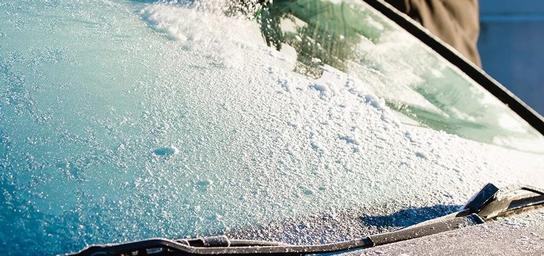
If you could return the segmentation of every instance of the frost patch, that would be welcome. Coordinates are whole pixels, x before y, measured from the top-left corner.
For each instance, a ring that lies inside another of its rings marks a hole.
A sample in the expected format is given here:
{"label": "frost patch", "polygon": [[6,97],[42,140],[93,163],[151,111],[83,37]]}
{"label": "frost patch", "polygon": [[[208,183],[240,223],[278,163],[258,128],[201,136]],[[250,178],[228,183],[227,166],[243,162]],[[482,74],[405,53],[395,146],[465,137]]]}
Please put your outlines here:
{"label": "frost patch", "polygon": [[168,147],[161,147],[153,150],[153,155],[157,157],[170,157],[179,154],[179,149],[174,146],[170,146]]}
{"label": "frost patch", "polygon": [[322,155],[326,153],[327,151],[325,147],[320,143],[318,141],[312,140],[310,143],[311,148],[320,155]]}
{"label": "frost patch", "polygon": [[380,111],[383,111],[385,108],[385,104],[383,100],[373,95],[363,95],[362,98],[366,104],[367,104]]}
{"label": "frost patch", "polygon": [[417,152],[415,153],[416,157],[426,160],[427,159],[428,159],[426,155],[424,153],[420,152]]}
{"label": "frost patch", "polygon": [[209,189],[213,184],[214,183],[210,180],[200,180],[195,183],[195,188],[197,191],[204,192],[208,191]]}
{"label": "frost patch", "polygon": [[407,131],[404,133],[404,137],[409,141],[412,143],[416,142],[415,141],[413,137],[412,133],[409,132],[411,131]]}
{"label": "frost patch", "polygon": [[313,84],[309,86],[309,88],[314,90],[318,92],[320,96],[320,98],[325,99],[330,97],[330,90],[326,85],[320,84]]}
{"label": "frost patch", "polygon": [[280,85],[280,86],[285,92],[289,92],[291,91],[289,85],[288,81],[284,79],[278,79],[278,85]]}
{"label": "frost patch", "polygon": [[[257,25],[245,20],[226,17],[209,10],[191,5],[180,5],[159,4],[148,7],[142,10],[140,14],[143,20],[147,22],[151,28],[166,35],[170,39],[178,42],[188,49],[193,50],[197,50],[203,53],[208,53],[213,52],[214,58],[219,58],[219,64],[229,68],[233,68],[243,66],[244,60],[244,56],[239,54],[241,49],[259,48],[254,44],[248,43],[253,41],[260,33]],[[246,31],[242,35],[238,31]]]}
{"label": "frost patch", "polygon": [[344,135],[340,135],[339,138],[340,140],[344,141],[348,144],[355,145],[360,145],[360,144],[354,136]]}

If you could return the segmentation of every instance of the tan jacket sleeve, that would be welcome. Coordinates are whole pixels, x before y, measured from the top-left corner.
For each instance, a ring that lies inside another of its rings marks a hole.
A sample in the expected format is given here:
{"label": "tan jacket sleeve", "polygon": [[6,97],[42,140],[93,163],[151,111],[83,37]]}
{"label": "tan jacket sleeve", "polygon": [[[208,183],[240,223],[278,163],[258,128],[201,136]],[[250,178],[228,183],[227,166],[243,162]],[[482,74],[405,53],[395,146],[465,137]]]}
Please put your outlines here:
{"label": "tan jacket sleeve", "polygon": [[480,29],[479,24],[479,5],[478,0],[386,0],[391,4],[414,19],[419,22],[430,31],[447,43],[451,45],[477,65],[481,65],[479,54],[477,48],[477,43]]}

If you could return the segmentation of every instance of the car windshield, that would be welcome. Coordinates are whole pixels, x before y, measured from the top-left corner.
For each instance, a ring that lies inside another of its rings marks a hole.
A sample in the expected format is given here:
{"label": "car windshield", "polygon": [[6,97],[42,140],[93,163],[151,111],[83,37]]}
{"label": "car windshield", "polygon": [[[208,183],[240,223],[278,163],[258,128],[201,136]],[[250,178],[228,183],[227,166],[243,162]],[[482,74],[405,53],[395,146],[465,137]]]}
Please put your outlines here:
{"label": "car windshield", "polygon": [[53,254],[79,250],[89,244],[131,241],[153,237],[180,238],[224,234],[240,238],[254,238],[300,244],[333,242],[404,227],[454,210],[489,181],[501,185],[526,184],[544,188],[544,137],[483,88],[409,34],[360,0],[297,0],[258,4],[247,1],[18,0],[0,2],[0,239],[4,254]]}

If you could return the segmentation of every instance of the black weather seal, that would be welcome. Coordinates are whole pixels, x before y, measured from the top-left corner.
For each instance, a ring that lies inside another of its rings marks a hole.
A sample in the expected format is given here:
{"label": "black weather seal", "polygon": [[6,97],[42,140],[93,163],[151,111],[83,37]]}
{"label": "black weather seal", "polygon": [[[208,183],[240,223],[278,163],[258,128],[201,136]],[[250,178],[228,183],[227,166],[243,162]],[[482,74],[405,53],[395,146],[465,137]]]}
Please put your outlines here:
{"label": "black weather seal", "polygon": [[402,13],[397,10],[392,6],[382,0],[362,0],[379,12],[417,38],[453,65],[459,69],[489,92],[496,97],[543,135],[544,135],[544,118],[502,85],[484,72],[482,69],[473,64],[454,50],[452,47],[448,46],[439,39],[428,32],[420,25]]}

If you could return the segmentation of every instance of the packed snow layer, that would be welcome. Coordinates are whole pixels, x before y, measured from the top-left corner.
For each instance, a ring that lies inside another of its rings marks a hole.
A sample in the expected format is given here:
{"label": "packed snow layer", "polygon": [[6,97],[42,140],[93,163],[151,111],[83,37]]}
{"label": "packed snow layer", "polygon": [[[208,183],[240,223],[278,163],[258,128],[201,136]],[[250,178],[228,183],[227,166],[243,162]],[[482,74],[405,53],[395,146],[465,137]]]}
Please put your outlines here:
{"label": "packed snow layer", "polygon": [[264,239],[271,237],[291,242],[323,242],[347,238],[342,232],[357,216],[341,213],[354,211],[371,216],[382,216],[406,209],[461,204],[488,181],[503,185],[521,183],[543,187],[544,156],[481,143],[431,129],[405,124],[375,91],[389,81],[379,74],[360,77],[327,67],[321,79],[310,79],[293,71],[295,53],[287,46],[280,53],[266,46],[254,22],[180,5],[101,0],[63,1],[32,1],[0,2],[0,186],[3,202],[0,206],[0,243],[8,254],[51,254],[77,250],[88,244],[127,241],[152,237],[180,237],[229,233],[244,234],[236,230],[256,230],[272,222],[297,219],[309,229],[321,227],[325,219],[310,216],[325,214],[343,228],[310,232],[314,237],[304,237],[298,225],[279,238],[269,229],[251,234]]}

